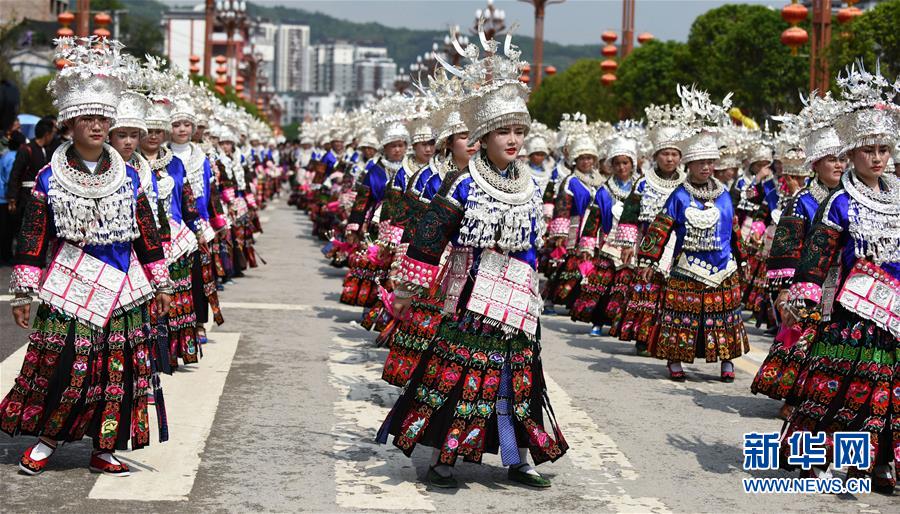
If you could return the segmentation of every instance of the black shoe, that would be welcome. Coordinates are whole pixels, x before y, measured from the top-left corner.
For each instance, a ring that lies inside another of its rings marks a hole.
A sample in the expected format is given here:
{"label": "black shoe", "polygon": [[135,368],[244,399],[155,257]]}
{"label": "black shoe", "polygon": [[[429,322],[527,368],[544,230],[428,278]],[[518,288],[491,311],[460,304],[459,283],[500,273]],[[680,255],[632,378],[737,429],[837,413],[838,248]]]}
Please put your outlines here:
{"label": "black shoe", "polygon": [[429,467],[426,477],[427,482],[434,487],[449,489],[458,487],[458,481],[453,475],[445,477],[439,474],[433,467]]}
{"label": "black shoe", "polygon": [[535,475],[527,473],[520,469],[525,466],[519,465],[521,466],[510,467],[508,473],[509,480],[531,487],[538,488],[547,488],[551,487],[551,481],[540,475]]}

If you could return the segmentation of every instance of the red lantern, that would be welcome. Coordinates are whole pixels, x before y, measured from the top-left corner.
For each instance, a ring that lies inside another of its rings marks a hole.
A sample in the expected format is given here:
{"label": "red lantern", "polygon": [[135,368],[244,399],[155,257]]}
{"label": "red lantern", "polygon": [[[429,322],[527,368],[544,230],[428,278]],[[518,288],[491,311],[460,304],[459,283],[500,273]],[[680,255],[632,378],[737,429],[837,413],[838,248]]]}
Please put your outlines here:
{"label": "red lantern", "polygon": [[603,85],[608,87],[612,85],[616,80],[618,78],[613,74],[611,73],[607,73],[603,75],[602,74],[601,81]]}
{"label": "red lantern", "polygon": [[782,19],[792,25],[795,25],[804,21],[808,15],[808,9],[803,4],[793,3],[784,7],[781,12]]}
{"label": "red lantern", "polygon": [[656,38],[651,33],[647,32],[644,32],[639,35],[638,35],[637,39],[640,44],[644,44]]}
{"label": "red lantern", "polygon": [[236,78],[236,82],[239,84],[243,84],[245,81],[244,77],[240,75]]}
{"label": "red lantern", "polygon": [[526,74],[524,74],[520,76],[519,79],[522,83],[526,84],[530,83],[530,76]]}
{"label": "red lantern", "polygon": [[840,24],[844,25],[852,21],[859,16],[863,14],[862,10],[856,7],[847,7],[839,10],[837,16],[837,20]]}
{"label": "red lantern", "polygon": [[227,59],[226,58],[224,55],[219,55],[214,58],[216,63],[221,65],[225,63]]}
{"label": "red lantern", "polygon": [[612,57],[616,56],[618,52],[618,48],[614,45],[608,45],[604,46],[601,52],[604,56],[608,57]]}
{"label": "red lantern", "polygon": [[74,32],[69,26],[75,20],[74,14],[68,11],[66,11],[59,14],[57,18],[58,22],[62,25],[57,31],[56,33],[58,37],[69,37],[74,36]]}
{"label": "red lantern", "polygon": [[606,31],[601,34],[601,39],[608,44],[612,44],[616,41],[618,36],[615,32],[611,31]]}
{"label": "red lantern", "polygon": [[223,87],[228,84],[228,80],[225,76],[220,76],[215,80],[215,84],[219,86]]}
{"label": "red lantern", "polygon": [[244,90],[244,86],[241,84],[237,84],[235,87],[235,91],[236,91],[239,93],[243,91]]}
{"label": "red lantern", "polygon": [[531,68],[530,64],[526,63],[522,68],[521,70],[523,74],[527,75],[530,74]]}
{"label": "red lantern", "polygon": [[781,36],[781,42],[792,49],[792,54],[796,55],[799,47],[807,43],[808,39],[808,34],[804,29],[797,27],[790,27],[783,32]]}
{"label": "red lantern", "polygon": [[96,27],[93,34],[99,37],[108,38],[111,36],[110,31],[105,27],[110,24],[112,20],[111,16],[109,14],[104,12],[99,12],[94,17],[94,23]]}
{"label": "red lantern", "polygon": [[216,72],[217,74],[224,75],[228,73],[228,69],[225,65],[217,67]]}
{"label": "red lantern", "polygon": [[189,62],[192,64],[198,64],[200,60],[200,57],[196,55],[191,55],[189,58]]}
{"label": "red lantern", "polygon": [[198,65],[194,64],[192,64],[189,69],[190,73],[194,75],[198,74],[200,72],[200,68]]}
{"label": "red lantern", "polygon": [[617,62],[611,59],[607,59],[601,62],[600,66],[603,71],[607,73],[613,73],[617,70],[618,66]]}
{"label": "red lantern", "polygon": [[550,66],[546,66],[545,70],[545,74],[549,76],[555,75],[557,73],[557,69],[553,66],[552,65]]}

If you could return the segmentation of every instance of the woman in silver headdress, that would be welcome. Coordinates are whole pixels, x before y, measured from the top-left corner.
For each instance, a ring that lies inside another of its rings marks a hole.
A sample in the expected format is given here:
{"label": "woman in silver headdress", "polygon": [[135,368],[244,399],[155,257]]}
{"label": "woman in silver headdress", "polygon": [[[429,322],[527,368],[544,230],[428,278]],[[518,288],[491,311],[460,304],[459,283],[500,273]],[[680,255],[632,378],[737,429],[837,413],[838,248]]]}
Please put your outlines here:
{"label": "woman in silver headdress", "polygon": [[451,470],[458,457],[480,463],[484,453],[500,453],[511,480],[534,487],[546,487],[551,484],[526,462],[529,449],[536,464],[561,458],[568,447],[550,415],[553,436],[545,429],[543,410],[547,404],[538,337],[538,320],[541,308],[536,268],[538,250],[543,232],[542,195],[526,165],[516,159],[531,121],[525,102],[528,88],[518,80],[521,63],[508,35],[504,47],[505,57],[497,53],[499,43],[487,40],[482,33],[482,44],[489,55],[478,60],[478,48],[471,44],[464,52],[472,62],[463,70],[452,69],[466,78],[471,94],[462,105],[471,141],[481,141],[482,148],[454,180],[446,180],[419,223],[409,247],[400,264],[393,312],[401,318],[415,294],[431,288],[438,277],[440,260],[448,244],[452,244],[448,267],[460,266],[459,271],[447,275],[445,312],[440,325],[378,435],[381,442],[391,433],[395,445],[410,455],[418,443],[435,448],[427,479],[435,487],[457,487]]}
{"label": "woman in silver headdress", "polygon": [[[871,74],[860,66],[849,69],[838,81],[848,112],[837,119],[837,129],[851,168],[842,175],[840,188],[829,196],[819,209],[801,255],[788,297],[789,318],[799,319],[800,340],[808,339],[810,352],[807,376],[799,393],[798,402],[782,435],[782,454],[798,442],[801,432],[826,433],[827,455],[831,463],[835,432],[865,432],[870,434],[869,448],[859,450],[871,456],[868,469],[849,468],[849,476],[871,474],[874,490],[891,494],[897,479],[890,466],[900,469],[900,369],[897,351],[900,346],[900,181],[886,169],[898,134],[898,107],[895,101],[896,92],[878,72]],[[812,467],[807,474],[816,477],[830,476],[829,466]],[[829,287],[830,270],[837,265],[841,273],[835,287]]]}

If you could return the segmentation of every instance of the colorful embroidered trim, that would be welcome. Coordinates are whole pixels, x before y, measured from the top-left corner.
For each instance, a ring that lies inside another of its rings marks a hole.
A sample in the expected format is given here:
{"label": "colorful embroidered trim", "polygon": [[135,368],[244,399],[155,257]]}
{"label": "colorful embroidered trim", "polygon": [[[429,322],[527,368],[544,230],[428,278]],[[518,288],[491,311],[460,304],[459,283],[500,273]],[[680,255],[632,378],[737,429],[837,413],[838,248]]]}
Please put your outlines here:
{"label": "colorful embroidered trim", "polygon": [[817,284],[809,282],[798,282],[791,285],[789,292],[788,300],[792,302],[807,300],[811,301],[817,304],[821,301],[822,295],[822,288]]}
{"label": "colorful embroidered trim", "polygon": [[637,242],[639,234],[638,228],[636,225],[620,223],[617,227],[614,239],[617,242],[627,244],[633,244]]}
{"label": "colorful embroidered trim", "polygon": [[13,267],[11,279],[10,288],[10,293],[24,293],[36,291],[40,285],[41,273],[41,268],[35,266],[23,265],[17,265]]}
{"label": "colorful embroidered trim", "polygon": [[417,286],[429,288],[436,278],[439,270],[438,266],[427,264],[404,255],[400,261],[400,265],[398,275],[402,281]]}

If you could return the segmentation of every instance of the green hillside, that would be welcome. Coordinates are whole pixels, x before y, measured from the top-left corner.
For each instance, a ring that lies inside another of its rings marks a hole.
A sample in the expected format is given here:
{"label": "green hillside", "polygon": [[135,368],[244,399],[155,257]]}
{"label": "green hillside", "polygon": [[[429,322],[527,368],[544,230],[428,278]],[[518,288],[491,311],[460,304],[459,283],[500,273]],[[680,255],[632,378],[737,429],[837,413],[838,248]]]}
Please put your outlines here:
{"label": "green hillside", "polygon": [[[248,2],[248,12],[250,16],[273,22],[305,24],[310,26],[312,43],[318,43],[339,39],[387,47],[392,58],[402,67],[406,67],[420,54],[430,49],[433,42],[443,40],[445,31],[413,30],[387,27],[376,23],[358,23],[335,18],[324,14],[291,7],[277,6],[264,6]],[[544,54],[545,63],[554,65],[561,71],[581,58],[597,58],[600,54],[600,45],[562,45],[545,41]],[[113,0],[124,5],[129,11],[128,16],[158,23],[168,6],[154,0]],[[521,29],[514,42],[522,49],[523,57],[529,59],[533,51],[533,39],[523,34],[531,31],[530,27]]]}

